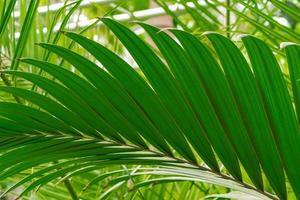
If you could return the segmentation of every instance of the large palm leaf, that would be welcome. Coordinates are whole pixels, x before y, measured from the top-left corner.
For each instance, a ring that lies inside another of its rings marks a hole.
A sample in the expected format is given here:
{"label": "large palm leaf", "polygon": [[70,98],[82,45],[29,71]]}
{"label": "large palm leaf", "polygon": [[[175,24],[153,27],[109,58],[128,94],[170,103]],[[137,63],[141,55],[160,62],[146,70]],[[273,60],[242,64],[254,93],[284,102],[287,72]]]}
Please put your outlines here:
{"label": "large palm leaf", "polygon": [[[102,22],[109,27],[124,45],[132,56],[141,70],[141,75],[118,56],[101,45],[78,34],[68,32],[64,35],[80,45],[101,63],[101,67],[82,56],[63,47],[44,43],[39,45],[63,58],[81,73],[76,74],[52,63],[28,58],[20,60],[45,72],[47,76],[18,71],[3,71],[3,73],[24,79],[39,87],[36,91],[13,87],[1,86],[0,90],[22,99],[21,103],[7,102],[0,102],[0,126],[1,134],[0,179],[4,180],[39,165],[41,169],[30,174],[6,191],[4,195],[23,185],[28,185],[21,195],[67,174],[67,177],[117,164],[155,166],[147,168],[135,175],[150,174],[164,176],[135,185],[138,188],[154,182],[191,181],[202,181],[227,187],[264,199],[287,199],[285,172],[296,196],[300,197],[300,176],[297,167],[300,163],[298,150],[299,140],[299,129],[296,114],[299,108],[298,98],[299,94],[298,80],[300,75],[298,71],[300,48],[296,45],[286,46],[295,100],[295,110],[280,68],[273,54],[265,43],[251,36],[242,38],[251,62],[251,68],[239,49],[228,39],[220,35],[211,33],[207,35],[216,51],[220,64],[210,50],[193,35],[177,30],[171,30],[178,40],[180,45],[172,37],[156,28],[146,24],[140,24],[152,38],[160,51],[160,57],[142,40],[126,27],[106,17]],[[273,194],[264,191],[262,171],[273,189]],[[226,170],[221,170],[220,164],[225,166]],[[252,181],[247,181],[246,173]],[[126,180],[127,176],[118,180]]]}

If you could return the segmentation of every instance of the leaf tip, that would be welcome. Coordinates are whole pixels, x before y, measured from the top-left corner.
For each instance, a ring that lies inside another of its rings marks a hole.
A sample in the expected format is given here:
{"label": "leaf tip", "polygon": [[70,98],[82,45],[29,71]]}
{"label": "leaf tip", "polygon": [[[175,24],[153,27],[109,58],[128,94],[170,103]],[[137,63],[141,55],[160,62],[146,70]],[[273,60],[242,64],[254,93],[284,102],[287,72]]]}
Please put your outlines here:
{"label": "leaf tip", "polygon": [[112,21],[114,20],[110,17],[105,16],[101,17],[97,17],[98,19],[104,23],[108,21]]}
{"label": "leaf tip", "polygon": [[49,44],[41,42],[37,43],[34,44],[37,45],[41,47],[45,48],[45,46],[49,45]]}
{"label": "leaf tip", "polygon": [[285,49],[286,47],[293,46],[300,46],[300,45],[293,42],[283,42],[281,43],[280,44],[280,49]]}
{"label": "leaf tip", "polygon": [[206,31],[201,34],[203,36],[215,35],[216,34],[221,35],[219,33],[212,31]]}
{"label": "leaf tip", "polygon": [[179,33],[184,32],[184,31],[177,28],[167,28],[171,31],[169,32],[175,33]]}
{"label": "leaf tip", "polygon": [[165,28],[164,28],[159,31],[160,32],[167,32],[165,31],[172,32],[178,30],[177,28],[169,27]]}
{"label": "leaf tip", "polygon": [[66,35],[67,31],[61,30],[59,32],[64,35]]}
{"label": "leaf tip", "polygon": [[34,45],[41,46],[42,46],[42,43],[38,42],[35,42]]}
{"label": "leaf tip", "polygon": [[130,23],[135,24],[141,25],[146,23],[136,20],[131,20],[133,21],[130,21]]}
{"label": "leaf tip", "polygon": [[252,37],[251,35],[247,34],[241,34],[237,36],[238,41],[239,40],[242,40],[243,38]]}

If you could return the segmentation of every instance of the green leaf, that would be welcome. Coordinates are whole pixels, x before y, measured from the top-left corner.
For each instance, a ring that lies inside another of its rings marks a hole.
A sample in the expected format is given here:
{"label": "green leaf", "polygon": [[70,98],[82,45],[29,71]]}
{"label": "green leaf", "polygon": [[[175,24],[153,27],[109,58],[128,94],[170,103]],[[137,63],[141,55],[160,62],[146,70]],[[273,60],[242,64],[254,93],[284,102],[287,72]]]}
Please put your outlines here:
{"label": "green leaf", "polygon": [[33,103],[44,109],[48,112],[54,115],[68,124],[72,126],[83,133],[89,135],[96,137],[100,137],[101,139],[101,135],[98,133],[91,127],[85,122],[77,116],[71,111],[67,109],[58,103],[49,98],[46,97],[34,92],[19,88],[7,87],[0,86],[0,91],[7,92],[25,99],[32,102]]}
{"label": "green leaf", "polygon": [[283,163],[288,177],[297,197],[300,198],[300,177],[298,173],[298,166],[300,165],[299,150],[299,140],[300,142],[299,129],[295,114],[283,75],[277,62],[270,48],[262,41],[251,36],[243,37],[243,41],[247,50],[262,96],[273,133],[278,145],[279,150],[281,154]]}
{"label": "green leaf", "polygon": [[211,102],[215,109],[220,121],[221,121],[223,126],[235,149],[240,160],[252,181],[258,189],[263,189],[262,177],[258,160],[254,149],[242,120],[242,117],[238,110],[237,104],[234,98],[228,82],[225,78],[224,74],[220,67],[207,48],[195,37],[185,32],[179,31],[173,31],[189,56],[192,63],[197,71],[197,74],[202,81]]}
{"label": "green leaf", "polygon": [[242,179],[238,161],[236,154],[216,114],[214,109],[209,100],[208,96],[202,83],[197,74],[196,70],[192,64],[191,66],[185,51],[169,36],[163,32],[159,32],[159,29],[145,24],[140,25],[146,30],[160,50],[167,62],[178,83],[183,90],[185,96],[190,104],[192,110],[190,112],[194,115],[191,121],[194,120],[194,125],[198,127],[197,132],[194,132],[204,137],[208,137],[217,154],[225,166],[233,176],[239,180]]}
{"label": "green leaf", "polygon": [[249,136],[255,149],[262,167],[269,181],[279,197],[283,199],[287,198],[284,173],[275,139],[272,133],[261,97],[261,95],[257,86],[256,81],[247,62],[238,48],[227,38],[218,34],[210,33],[207,36],[212,43],[222,64],[227,79],[232,90],[240,112]]}
{"label": "green leaf", "polygon": [[[95,42],[77,34],[73,33],[64,33],[69,37],[76,42],[81,45],[95,57],[114,77],[118,79],[118,80],[127,91],[130,96],[142,107],[143,112],[138,112],[139,116],[136,116],[136,114],[131,112],[123,112],[127,119],[131,120],[133,124],[135,124],[137,128],[151,144],[157,148],[162,150],[170,154],[169,148],[163,138],[163,136],[168,140],[171,136],[163,131],[164,129],[161,124],[170,123],[169,121],[161,117],[165,115],[161,104],[153,90],[151,88],[134,69],[119,57],[115,54],[99,44]],[[139,109],[137,106],[137,112]]]}
{"label": "green leaf", "polygon": [[[106,72],[90,61],[79,55],[64,48],[47,44],[42,44],[43,47],[54,52],[63,57],[71,63],[83,74],[99,89],[109,96],[112,96],[111,99],[118,107],[118,109],[128,109],[128,107],[123,107],[126,105],[120,103],[119,99],[123,99],[130,107],[132,107],[133,111],[140,113],[140,111],[136,109],[136,103],[132,103],[132,99],[127,97],[128,95],[118,81],[114,79]],[[182,148],[185,140],[182,136],[178,137],[173,134],[169,134],[170,132],[180,134],[176,128],[172,124],[174,123],[167,114],[166,112],[158,112],[168,123],[164,124],[161,127],[170,140],[168,142],[177,150],[183,155],[188,154],[185,156],[191,157],[193,153],[187,154],[189,147],[186,149]],[[157,109],[163,109],[162,106]],[[179,145],[175,147],[173,144]]]}
{"label": "green leaf", "polygon": [[[183,155],[190,160],[194,161],[193,155],[183,136],[184,135],[193,146],[197,152],[206,163],[208,165],[214,170],[219,171],[218,166],[209,143],[207,139],[195,134],[194,131],[197,131],[192,123],[190,109],[183,96],[180,88],[178,88],[177,84],[165,65],[145,43],[131,31],[127,28],[119,23],[107,18],[101,20],[110,28],[131,54],[141,69],[160,98],[162,102],[174,119],[182,132],[177,131],[173,133],[176,138],[175,144],[181,147],[180,152],[184,153]],[[176,105],[173,103],[176,102]]]}
{"label": "green leaf", "polygon": [[291,17],[298,22],[300,21],[300,14],[299,14],[297,6],[296,7],[292,7],[287,3],[292,3],[290,2],[284,2],[286,3],[276,0],[270,0],[270,1],[273,5],[277,7],[281,10],[285,12],[289,17]]}
{"label": "green leaf", "polygon": [[[52,75],[61,82],[74,91],[83,98],[87,102],[97,111],[110,122],[110,124],[118,129],[121,129],[121,133],[127,135],[128,133],[133,134],[138,131],[148,135],[143,135],[152,145],[163,151],[166,150],[167,153],[171,153],[167,145],[162,138],[158,131],[151,125],[149,120],[144,115],[144,121],[139,118],[138,116],[133,118],[128,115],[129,113],[123,112],[114,107],[113,103],[110,103],[109,96],[103,93],[95,88],[89,83],[75,74],[58,66],[45,62],[29,59],[22,59],[22,61],[36,66]],[[138,138],[140,137],[136,134],[131,137]],[[153,134],[155,134],[155,138],[154,139]],[[140,111],[141,115],[144,114]],[[132,122],[126,121],[128,120]]]}
{"label": "green leaf", "polygon": [[5,5],[3,5],[3,15],[1,16],[0,25],[0,42],[2,42],[2,35],[5,30],[10,19],[11,15],[14,10],[15,5],[17,1],[18,0],[10,0],[10,1],[6,9],[5,10]]}
{"label": "green leaf", "polygon": [[[37,197],[52,198],[54,193],[60,191],[66,194],[61,183],[71,179],[76,195],[79,188],[92,179],[92,183],[106,183],[108,187],[130,180],[135,185],[123,186],[118,189],[134,190],[126,197],[135,198],[141,191],[146,198],[163,198],[166,193],[180,191],[179,198],[194,198],[202,192],[196,190],[196,183],[173,183],[171,182],[198,181],[222,186],[263,199],[286,199],[285,184],[292,186],[297,196],[299,192],[299,178],[296,167],[300,165],[297,153],[299,142],[297,117],[281,71],[271,51],[262,43],[253,38],[245,39],[252,64],[251,68],[238,48],[229,40],[217,34],[208,35],[216,51],[216,55],[194,36],[180,30],[171,30],[176,38],[149,25],[141,24],[155,44],[159,51],[151,47],[135,33],[119,23],[106,18],[102,21],[111,29],[127,49],[140,69],[136,70],[122,58],[98,43],[74,33],[62,32],[72,40],[71,47],[76,43],[83,47],[71,50],[54,44],[39,44],[49,53],[55,53],[58,59],[67,60],[71,66],[64,69],[61,61],[59,65],[30,58],[17,60],[29,65],[30,73],[22,66],[22,70],[1,71],[2,75],[11,75],[19,78],[25,85],[0,87],[1,93],[9,93],[21,99],[20,104],[12,103],[1,98],[0,107],[0,178],[6,190],[0,198],[5,198],[18,191],[24,199],[35,196],[28,193],[41,186]],[[287,52],[293,93],[297,114],[299,110],[298,66],[300,50],[296,48],[287,47]],[[160,193],[155,197],[153,189],[143,188],[162,183],[171,183],[159,187]],[[264,191],[260,164],[266,178],[266,190],[276,193],[277,197]],[[106,197],[118,190],[104,188],[100,191]],[[93,191],[77,198],[94,198],[98,195]],[[115,165],[126,165],[130,168],[114,173],[109,173],[120,169]],[[37,86],[36,90],[27,90],[31,83]],[[45,72],[43,76],[35,73],[37,68]],[[208,11],[199,14],[210,18]],[[240,170],[239,160],[246,172]],[[289,180],[284,180],[284,169]],[[252,181],[249,185],[247,173]],[[91,185],[91,189],[97,188],[97,185]],[[216,191],[212,186],[210,193]],[[193,9],[194,14],[200,10]],[[63,195],[54,195],[59,198]]]}
{"label": "green leaf", "polygon": [[300,87],[299,82],[300,74],[299,65],[300,65],[298,57],[299,55],[299,46],[296,44],[287,44],[286,42],[284,49],[286,53],[288,63],[290,80],[291,80],[293,95],[294,103],[296,110],[297,117],[298,123],[298,127],[300,124]]}
{"label": "green leaf", "polygon": [[[110,138],[114,139],[118,141],[122,141],[122,139],[113,128],[106,123],[95,111],[74,92],[53,81],[31,73],[22,72],[14,71],[6,71],[6,73],[15,75],[16,76],[21,77],[25,79],[30,81],[46,91],[56,99],[79,116],[79,117],[96,130],[102,134]],[[81,112],[83,108],[86,112]],[[137,135],[135,139],[140,139]],[[137,142],[137,144],[145,144]]]}
{"label": "green leaf", "polygon": [[29,5],[28,8],[26,16],[24,20],[25,23],[23,24],[19,39],[17,45],[16,50],[15,48],[13,59],[12,57],[11,69],[15,70],[18,69],[19,64],[19,60],[18,60],[22,55],[22,53],[24,49],[32,26],[35,15],[37,12],[37,10],[40,0],[31,0]]}
{"label": "green leaf", "polygon": [[[42,123],[44,127],[45,126],[51,129],[53,132],[58,131],[63,132],[68,134],[72,133],[75,134],[79,134],[72,127],[66,124],[62,121],[45,112],[20,104],[11,103],[7,102],[0,102],[0,109],[1,113],[0,115],[5,112],[11,114],[23,116],[27,118],[29,118],[35,121],[34,123]],[[25,122],[17,121],[20,123],[24,123]],[[9,119],[11,117],[5,116]],[[31,124],[26,124],[29,125]]]}

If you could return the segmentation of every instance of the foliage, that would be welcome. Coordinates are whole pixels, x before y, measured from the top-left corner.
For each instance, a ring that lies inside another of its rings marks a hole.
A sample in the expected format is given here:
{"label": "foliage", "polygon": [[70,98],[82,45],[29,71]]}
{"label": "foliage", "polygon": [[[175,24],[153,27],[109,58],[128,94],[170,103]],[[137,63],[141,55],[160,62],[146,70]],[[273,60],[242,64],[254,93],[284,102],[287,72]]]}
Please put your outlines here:
{"label": "foliage", "polygon": [[[187,13],[179,16],[169,8],[167,2],[157,1],[174,20],[176,29],[163,30],[141,22],[129,25],[142,28],[153,41],[146,41],[126,25],[106,17],[96,20],[89,26],[76,32],[64,31],[78,10],[85,12],[90,8],[80,8],[82,1],[66,2],[53,18],[46,36],[36,33],[39,20],[35,20],[39,1],[30,1],[27,12],[19,21],[26,20],[20,29],[20,35],[17,40],[9,41],[15,35],[14,24],[11,17],[15,5],[22,7],[14,1],[4,1],[0,23],[1,58],[0,115],[0,176],[2,192],[1,198],[46,199],[93,199],[97,198],[138,199],[196,199],[200,197],[244,199],[287,199],[300,198],[300,178],[297,167],[300,163],[298,154],[299,138],[299,68],[300,47],[293,43],[283,43],[280,50],[279,45],[283,40],[297,42],[300,38],[295,24],[288,28],[274,20],[274,16],[265,15],[258,7],[262,5],[268,7],[269,3],[252,1],[248,4],[241,1],[222,4],[217,1],[205,5],[208,9],[194,1],[180,1]],[[300,17],[295,9],[277,0],[272,0],[273,9],[283,11],[296,25]],[[238,24],[245,21],[251,25],[248,33],[254,33],[257,37],[248,35],[241,38],[236,44],[229,38],[234,38],[241,28]],[[118,4],[108,15],[139,5],[134,10],[147,7],[150,2],[141,5],[133,1],[124,6]],[[107,36],[105,42],[100,44],[93,30],[101,22],[101,30]],[[217,16],[224,13],[221,8],[225,8],[225,27]],[[242,20],[234,24],[230,23],[232,15]],[[206,33],[207,29],[223,32],[225,36],[217,33]],[[261,25],[266,22],[270,23],[273,31]],[[191,26],[185,26],[186,21],[193,22]],[[237,9],[239,4],[244,6],[242,10]],[[29,41],[37,44],[33,48]],[[265,35],[271,36],[264,42]],[[198,38],[199,33],[206,32]]]}

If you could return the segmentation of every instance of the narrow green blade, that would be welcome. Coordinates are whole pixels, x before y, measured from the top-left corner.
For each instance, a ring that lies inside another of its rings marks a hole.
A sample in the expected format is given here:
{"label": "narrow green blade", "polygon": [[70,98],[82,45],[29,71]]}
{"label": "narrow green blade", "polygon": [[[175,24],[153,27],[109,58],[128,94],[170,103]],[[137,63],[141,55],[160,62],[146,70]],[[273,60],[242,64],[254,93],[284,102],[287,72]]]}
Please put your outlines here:
{"label": "narrow green blade", "polygon": [[62,132],[66,134],[78,134],[76,135],[80,134],[70,126],[66,124],[62,121],[45,112],[20,104],[5,102],[0,102],[0,109],[1,113],[3,111],[16,114],[21,115],[32,118],[34,120],[44,124],[45,126],[53,128],[54,130]]}
{"label": "narrow green blade", "polygon": [[287,58],[289,70],[289,73],[291,81],[293,94],[294,104],[296,109],[298,124],[299,127],[300,123],[300,87],[299,83],[300,73],[299,51],[299,46],[295,44],[288,44],[287,46],[286,44],[285,50]]}
{"label": "narrow green blade", "polygon": [[208,166],[217,171],[219,170],[215,157],[207,138],[201,137],[197,134],[193,134],[196,131],[191,114],[190,109],[183,96],[181,89],[177,84],[169,70],[159,58],[150,48],[147,44],[129,29],[117,22],[107,18],[101,20],[110,28],[131,54],[160,98],[163,103],[175,120],[177,124],[182,131],[182,134],[177,131],[173,133],[177,139],[176,143],[181,146],[185,153],[185,157],[189,158],[190,160],[194,160],[192,151],[190,149],[183,136],[185,136]]}
{"label": "narrow green blade", "polygon": [[[9,119],[0,117],[0,129],[6,130],[14,132],[16,132],[16,135],[20,135],[25,133],[29,133],[33,134],[37,133],[31,127],[25,126],[21,124],[16,121]],[[3,134],[2,132],[0,135]]]}
{"label": "narrow green blade", "polygon": [[[73,112],[80,118],[96,130],[97,130],[102,134],[110,138],[114,139],[118,141],[123,141],[121,137],[118,134],[115,129],[109,125],[90,107],[71,90],[66,88],[63,86],[49,79],[31,73],[15,71],[6,71],[6,73],[12,74],[18,77],[22,77],[23,78],[30,81],[49,93],[52,96]],[[145,145],[145,143],[138,141],[142,139],[137,136],[132,142],[139,144]]]}
{"label": "narrow green blade", "polygon": [[225,132],[205,91],[205,89],[201,81],[197,75],[196,69],[194,67],[189,61],[185,51],[169,36],[164,32],[159,32],[159,29],[149,25],[144,24],[140,24],[148,33],[162,53],[177,81],[182,88],[187,99],[190,104],[192,109],[190,112],[194,112],[196,118],[194,123],[199,127],[198,132],[194,132],[204,137],[208,137],[218,156],[230,173],[239,180],[242,180],[239,164],[236,153]]}
{"label": "narrow green blade", "polygon": [[3,11],[4,15],[2,17],[1,15],[0,24],[0,42],[2,42],[1,39],[2,39],[2,35],[5,30],[10,19],[13,11],[14,11],[15,3],[16,5],[17,0],[10,0],[10,1],[5,11],[3,7]]}
{"label": "narrow green blade", "polygon": [[263,186],[262,177],[260,168],[255,151],[242,120],[242,117],[238,111],[237,103],[234,98],[228,82],[226,79],[222,70],[207,48],[195,37],[188,33],[180,31],[175,31],[177,32],[176,36],[190,57],[191,61],[197,71],[197,73],[203,84],[209,97],[211,102],[214,107],[221,122],[237,153],[240,160],[249,176],[256,187],[262,190]]}
{"label": "narrow green blade", "polygon": [[[299,45],[294,44],[290,44],[285,47],[285,50],[287,58],[289,70],[290,79],[291,79],[293,95],[294,99],[294,104],[296,108],[296,112],[298,117],[298,126],[299,128],[300,120],[300,98],[300,87],[299,83],[300,75],[299,67],[300,63],[300,49]],[[295,147],[289,148],[291,155],[293,152],[294,159],[294,163],[290,163],[295,165],[297,163],[298,167],[300,162],[299,155],[299,146],[300,142],[299,135],[299,131],[297,135],[295,132],[295,136],[290,138],[288,142],[292,142],[294,141],[289,141],[294,139],[294,137],[298,137],[298,142],[291,143],[291,145],[296,145],[294,146]],[[300,179],[298,174],[294,174],[298,170],[294,169],[289,176],[290,179],[292,178],[296,180],[291,180],[290,181],[295,192],[297,197],[300,198],[299,195],[300,191],[299,184]],[[290,177],[290,176],[296,176],[291,178]],[[295,168],[297,167],[293,166],[291,166]],[[288,153],[290,152],[285,152]]]}
{"label": "narrow green blade", "polygon": [[22,27],[16,49],[15,48],[14,54],[11,65],[11,69],[15,70],[18,69],[19,63],[18,57],[19,58],[21,57],[27,41],[29,37],[28,38],[32,26],[35,15],[37,12],[37,10],[40,0],[31,0],[29,5],[28,8],[24,21],[25,22]]}
{"label": "narrow green blade", "polygon": [[53,100],[37,93],[23,89],[19,88],[9,87],[0,86],[0,91],[6,92],[27,100],[37,105],[55,116],[83,133],[91,136],[96,137],[102,138],[100,134],[94,129],[91,127],[85,122],[79,118],[72,112]]}
{"label": "narrow green blade", "polygon": [[212,33],[207,35],[209,39],[212,43],[220,59],[228,81],[232,90],[240,112],[246,127],[263,169],[271,185],[278,196],[282,199],[286,199],[287,197],[283,167],[281,163],[279,152],[276,146],[276,142],[273,136],[263,104],[260,93],[258,89],[256,81],[247,62],[239,49],[234,44],[231,40],[219,34]]}
{"label": "narrow green blade", "polygon": [[[129,119],[136,125],[139,124],[136,122],[145,123],[142,121],[147,121],[146,116],[144,112],[132,98],[118,81],[105,71],[92,62],[88,60],[82,56],[67,49],[59,46],[47,44],[42,44],[41,46],[53,52],[62,57],[73,65],[79,71],[99,90],[103,92],[103,93],[115,107],[119,110]],[[152,137],[151,135],[147,135],[148,139]],[[163,127],[166,127],[165,123]],[[167,149],[165,147],[164,151]]]}
{"label": "narrow green blade", "polygon": [[[139,128],[143,134],[148,134],[144,137],[150,141],[153,140],[153,133],[155,136],[155,142],[158,144],[151,144],[160,149],[164,149],[169,151],[163,138],[164,138],[168,141],[171,140],[169,134],[163,130],[167,130],[163,127],[171,123],[168,117],[165,113],[166,112],[162,105],[157,96],[152,89],[142,77],[127,63],[114,53],[107,49],[103,46],[98,43],[88,39],[78,34],[69,32],[64,34],[75,41],[83,47],[97,59],[126,89],[127,91],[142,108],[147,115],[150,119],[139,116],[142,120]],[[134,120],[136,125],[137,120]]]}
{"label": "narrow green blade", "polygon": [[28,59],[22,60],[22,61],[36,66],[45,71],[49,72],[58,80],[65,85],[89,105],[91,109],[87,109],[87,113],[90,110],[91,112],[95,111],[97,115],[99,115],[103,118],[104,122],[109,124],[113,128],[129,140],[136,144],[140,144],[145,147],[147,146],[138,134],[136,129],[115,109],[107,99],[104,94],[100,92],[88,82],[82,78],[71,72],[56,65],[46,62],[36,60]]}
{"label": "narrow green blade", "polygon": [[300,183],[299,168],[300,164],[299,149],[300,142],[299,129],[291,101],[283,75],[277,62],[270,48],[262,41],[251,36],[245,36],[243,40],[249,56],[262,96],[273,132],[274,136],[276,139],[282,158],[283,163],[288,177],[297,197],[300,198]]}
{"label": "narrow green blade", "polygon": [[[119,82],[114,79],[107,73],[96,65],[90,61],[79,55],[64,48],[58,46],[46,44],[42,44],[42,47],[54,52],[59,55],[63,57],[71,63],[91,81],[96,87],[101,88],[107,96],[113,95],[111,100],[118,104],[122,103],[121,98],[128,102],[128,95],[123,91],[126,91]],[[160,103],[156,110],[159,113],[151,112],[159,117],[158,118],[150,117],[155,120],[163,130],[164,136],[168,137],[168,142],[182,155],[186,158],[190,160],[194,161],[192,152],[189,152],[189,148],[190,149],[183,136],[181,136],[176,126],[174,126],[175,122],[173,121],[171,116],[167,114],[169,112],[165,111],[164,112],[164,108]],[[131,112],[130,110],[122,105],[120,105],[118,109],[127,109],[126,112]],[[158,120],[163,117],[163,122]],[[133,108],[135,111],[136,109],[134,106]],[[157,98],[156,101],[160,101]],[[152,107],[153,110],[156,107]],[[117,92],[117,94],[113,93]],[[144,114],[140,115],[143,116]]]}

